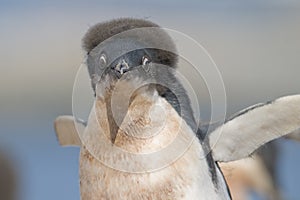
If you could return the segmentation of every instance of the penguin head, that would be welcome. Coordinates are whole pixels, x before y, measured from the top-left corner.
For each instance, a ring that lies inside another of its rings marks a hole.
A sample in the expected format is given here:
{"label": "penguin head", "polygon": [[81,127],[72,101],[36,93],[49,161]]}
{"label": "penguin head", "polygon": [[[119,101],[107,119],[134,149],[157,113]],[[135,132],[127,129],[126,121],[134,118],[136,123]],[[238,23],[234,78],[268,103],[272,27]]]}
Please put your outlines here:
{"label": "penguin head", "polygon": [[108,73],[111,79],[120,79],[126,72],[134,70],[140,67],[146,67],[150,64],[167,66],[173,68],[175,68],[177,61],[176,48],[170,36],[162,29],[158,25],[146,20],[126,18],[123,18],[97,24],[90,28],[83,39],[83,47],[87,54],[87,63],[88,69],[92,82],[92,86],[95,91],[97,85]]}
{"label": "penguin head", "polygon": [[[161,28],[156,24],[146,20],[126,18],[122,18],[102,23],[96,24],[89,29],[84,37],[82,46],[87,53],[87,65],[93,89],[97,98],[105,99],[106,104],[110,104],[112,91],[117,91],[115,85],[118,84],[123,91],[117,90],[124,95],[124,92],[136,91],[139,95],[146,92],[149,98],[153,96],[159,96],[167,100],[170,105],[176,110],[179,115],[183,117],[190,126],[197,127],[190,104],[190,101],[185,90],[174,74],[178,59],[176,47],[172,39],[165,30]],[[125,117],[127,108],[124,108],[119,121]],[[124,105],[115,105],[113,109],[119,106],[121,107]],[[126,99],[119,96],[120,99]],[[108,110],[112,110],[109,106]]]}

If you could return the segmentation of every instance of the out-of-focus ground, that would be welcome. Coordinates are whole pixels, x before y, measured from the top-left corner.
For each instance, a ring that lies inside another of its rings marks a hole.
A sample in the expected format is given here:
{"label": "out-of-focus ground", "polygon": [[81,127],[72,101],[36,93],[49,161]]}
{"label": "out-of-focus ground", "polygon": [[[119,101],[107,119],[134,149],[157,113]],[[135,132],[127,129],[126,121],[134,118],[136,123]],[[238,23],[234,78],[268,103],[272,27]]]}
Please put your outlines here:
{"label": "out-of-focus ground", "polygon": [[[227,111],[228,115],[255,103],[268,101],[281,96],[300,93],[299,67],[300,39],[300,2],[292,0],[240,1],[236,0],[224,1],[160,1],[156,0],[143,2],[135,0],[118,2],[114,1],[57,1],[17,0],[9,1],[1,0],[0,6],[0,149],[7,152],[18,174],[18,199],[23,200],[57,199],[70,200],[79,199],[78,174],[78,148],[59,148],[53,129],[53,119],[60,114],[72,114],[72,88],[76,73],[83,60],[84,55],[81,49],[81,39],[86,30],[92,25],[98,22],[122,16],[144,18],[154,21],[162,26],[180,31],[192,37],[204,46],[216,63],[224,80],[227,97]],[[300,146],[297,142],[281,141],[280,145],[281,151],[278,167],[279,179],[282,190],[288,200],[300,199],[299,182]],[[209,98],[204,95],[200,101],[203,120],[208,119],[209,107]]]}

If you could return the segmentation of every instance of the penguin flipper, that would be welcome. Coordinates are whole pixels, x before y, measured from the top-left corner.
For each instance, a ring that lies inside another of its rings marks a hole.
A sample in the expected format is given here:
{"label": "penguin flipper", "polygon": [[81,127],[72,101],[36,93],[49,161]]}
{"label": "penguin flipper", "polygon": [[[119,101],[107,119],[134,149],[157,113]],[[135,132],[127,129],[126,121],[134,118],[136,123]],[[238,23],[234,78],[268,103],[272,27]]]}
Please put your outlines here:
{"label": "penguin flipper", "polygon": [[287,135],[286,136],[287,140],[288,139],[294,140],[300,142],[300,128],[292,132]]}
{"label": "penguin flipper", "polygon": [[81,141],[79,136],[79,132],[83,132],[86,126],[86,125],[83,121],[79,120],[72,116],[60,116],[55,119],[54,126],[57,138],[61,146],[81,146]]}
{"label": "penguin flipper", "polygon": [[241,159],[246,157],[253,153],[258,148],[264,144],[279,137],[284,136],[294,131],[300,127],[300,95],[294,95],[290,96],[286,96],[265,104],[258,104],[242,111],[233,116],[209,135],[209,141],[212,151],[213,156],[216,161],[226,162]]}

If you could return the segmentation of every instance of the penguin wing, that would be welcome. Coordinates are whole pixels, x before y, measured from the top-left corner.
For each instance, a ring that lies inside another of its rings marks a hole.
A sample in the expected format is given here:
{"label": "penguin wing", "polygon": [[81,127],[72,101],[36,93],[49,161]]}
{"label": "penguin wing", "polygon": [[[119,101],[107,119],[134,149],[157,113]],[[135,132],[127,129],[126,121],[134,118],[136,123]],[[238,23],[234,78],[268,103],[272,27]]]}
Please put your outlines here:
{"label": "penguin wing", "polygon": [[81,146],[81,141],[79,136],[79,132],[83,132],[86,126],[85,122],[82,121],[72,116],[61,116],[57,117],[54,123],[54,126],[57,137],[59,142],[61,146]]}
{"label": "penguin wing", "polygon": [[232,161],[244,158],[248,156],[265,143],[290,133],[300,127],[300,95],[293,95],[280,98],[274,101],[263,104],[258,104],[241,111],[229,119],[221,126],[209,134],[209,141],[215,161]]}
{"label": "penguin wing", "polygon": [[287,135],[286,136],[287,140],[288,139],[294,140],[300,142],[300,128],[292,132]]}

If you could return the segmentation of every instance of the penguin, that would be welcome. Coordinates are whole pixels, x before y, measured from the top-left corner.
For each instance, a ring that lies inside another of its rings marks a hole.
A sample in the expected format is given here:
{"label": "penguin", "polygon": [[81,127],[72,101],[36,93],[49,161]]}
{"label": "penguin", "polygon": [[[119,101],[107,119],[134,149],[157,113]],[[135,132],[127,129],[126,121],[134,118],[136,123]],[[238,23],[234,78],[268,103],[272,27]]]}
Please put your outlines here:
{"label": "penguin", "polygon": [[232,198],[236,200],[242,200],[247,199],[250,194],[250,191],[254,192],[261,197],[266,199],[279,200],[284,200],[283,195],[280,190],[280,186],[278,183],[276,170],[278,154],[278,147],[275,142],[270,142],[265,145],[257,150],[254,154],[249,157],[234,161],[225,163],[220,163],[220,167],[222,172],[229,187],[231,192]]}
{"label": "penguin", "polygon": [[[300,127],[300,95],[287,96],[265,104],[256,105],[242,111],[228,120],[225,124],[207,134],[194,118],[189,98],[184,88],[174,73],[178,59],[175,45],[170,36],[156,24],[147,20],[126,18],[122,18],[97,24],[89,29],[83,39],[83,47],[87,54],[87,64],[93,90],[95,94],[95,101],[87,122],[83,122],[71,116],[61,116],[56,119],[54,124],[56,133],[61,146],[80,146],[80,192],[82,200],[105,199],[212,199],[231,199],[231,195],[218,163],[232,161],[247,157],[265,143],[287,134]],[[177,152],[182,152],[178,157]]]}
{"label": "penguin", "polygon": [[0,154],[0,199],[12,200],[16,200],[18,195],[17,196],[18,190],[18,181],[17,171],[15,168],[14,164],[7,154],[6,153],[6,152],[1,149]]}
{"label": "penguin", "polygon": [[[280,184],[278,178],[278,174],[277,170],[279,155],[281,151],[278,141],[271,141],[261,147],[257,150],[249,157],[231,162],[224,163],[220,163],[220,167],[222,172],[229,187],[231,192],[232,198],[238,200],[248,199],[247,196],[249,196],[249,192],[252,191],[258,194],[258,195],[267,199],[278,200],[283,200],[285,195],[281,189]],[[294,131],[282,138],[299,142],[300,134],[299,135],[299,129]]]}

